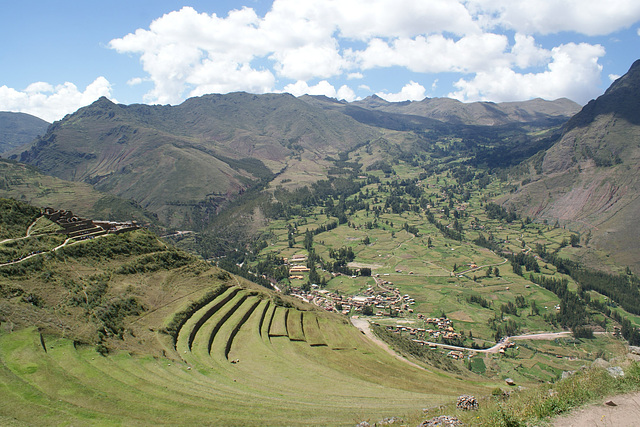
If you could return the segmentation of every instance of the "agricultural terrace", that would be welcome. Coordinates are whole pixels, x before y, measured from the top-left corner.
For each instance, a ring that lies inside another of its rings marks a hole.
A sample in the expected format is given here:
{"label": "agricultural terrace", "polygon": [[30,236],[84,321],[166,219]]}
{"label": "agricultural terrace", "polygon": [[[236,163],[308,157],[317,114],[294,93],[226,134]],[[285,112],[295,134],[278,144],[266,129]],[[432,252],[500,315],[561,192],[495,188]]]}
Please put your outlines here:
{"label": "agricultural terrace", "polygon": [[[0,410],[5,419],[15,418],[34,423],[55,424],[77,421],[103,424],[144,423],[198,424],[205,418],[226,425],[327,425],[350,425],[363,420],[373,421],[393,416],[421,422],[421,408],[433,407],[452,400],[461,393],[487,393],[480,377],[468,371],[447,372],[428,365],[422,368],[401,361],[381,349],[336,315],[319,310],[301,310],[277,296],[253,287],[221,285],[211,288],[199,298],[184,299],[171,304],[172,308],[183,307],[167,319],[168,336],[160,333],[157,338],[164,343],[163,358],[119,350],[102,358],[93,348],[67,339],[39,334],[34,327],[0,335],[0,387],[4,389]],[[154,312],[140,320],[143,324],[162,313]]]}

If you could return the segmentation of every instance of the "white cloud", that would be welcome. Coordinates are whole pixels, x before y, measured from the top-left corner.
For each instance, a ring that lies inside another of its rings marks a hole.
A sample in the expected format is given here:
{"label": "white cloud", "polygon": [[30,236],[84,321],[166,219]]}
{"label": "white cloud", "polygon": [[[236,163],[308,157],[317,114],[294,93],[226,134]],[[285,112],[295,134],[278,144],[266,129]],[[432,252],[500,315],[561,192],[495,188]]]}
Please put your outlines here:
{"label": "white cloud", "polygon": [[537,73],[529,73],[525,74],[517,73],[508,67],[503,67],[492,70],[477,73],[474,78],[469,80],[461,79],[454,84],[459,90],[448,95],[463,101],[470,101],[489,100],[497,102],[521,100],[539,97],[550,100],[566,97],[583,104],[600,93],[599,85],[602,66],[598,64],[598,58],[604,55],[604,50],[600,45],[578,44],[571,43],[554,48],[550,52],[552,59],[545,71]]}
{"label": "white cloud", "polygon": [[336,91],[335,87],[325,80],[323,80],[313,86],[309,86],[305,81],[298,81],[295,83],[285,86],[284,92],[290,93],[295,96],[300,96],[305,94],[312,95],[323,95],[328,97],[351,102],[357,100],[358,98],[352,89],[345,85],[342,86]]}
{"label": "white cloud", "polygon": [[394,94],[392,93],[379,92],[375,94],[384,99],[390,102],[411,101],[416,101],[423,100],[426,96],[426,91],[424,87],[418,83],[411,81],[402,88],[400,92]]}
{"label": "white cloud", "polygon": [[515,43],[511,50],[514,57],[514,62],[516,66],[522,69],[528,68],[534,66],[539,66],[547,63],[551,56],[551,53],[547,50],[537,46],[533,37],[520,34],[515,34]]}
{"label": "white cloud", "polygon": [[277,60],[274,68],[278,74],[284,77],[297,80],[309,80],[315,77],[324,78],[332,77],[340,74],[347,65],[338,51],[337,41],[320,45],[309,45],[274,53],[270,58]]}
{"label": "white cloud", "polygon": [[612,82],[620,78],[622,76],[615,74],[609,74],[608,77],[611,82]]}
{"label": "white cloud", "polygon": [[480,28],[473,20],[469,12],[460,1],[448,0],[379,0],[375,1],[367,0],[319,0],[328,4],[332,12],[333,20],[339,29],[341,36],[352,39],[361,40],[367,40],[375,37],[408,38],[423,34],[429,34],[446,32],[458,35],[462,35],[479,32]]}
{"label": "white cloud", "polygon": [[466,36],[455,41],[438,34],[429,37],[419,36],[413,39],[404,38],[396,39],[389,43],[381,39],[372,39],[365,50],[348,53],[353,57],[353,61],[365,69],[384,67],[401,66],[415,72],[428,73],[453,72],[474,72],[506,65],[508,58],[503,54],[508,45],[508,40],[506,36],[488,33],[485,34]]}
{"label": "white cloud", "polygon": [[141,84],[144,80],[143,79],[139,77],[134,77],[136,78],[132,78],[127,81],[126,84],[130,86],[133,86]]}
{"label": "white cloud", "polygon": [[640,19],[640,2],[633,0],[486,0],[466,0],[467,9],[488,29],[500,27],[511,29],[521,33],[530,34],[549,34],[570,31],[592,36],[609,34],[628,27],[632,25]]}
{"label": "white cloud", "polygon": [[269,52],[265,38],[259,33],[257,26],[260,20],[252,9],[245,8],[229,12],[227,18],[220,18],[214,14],[199,13],[190,7],[185,7],[180,10],[166,14],[152,22],[148,30],[139,29],[121,38],[111,40],[109,46],[119,52],[140,54],[140,58],[143,68],[149,75],[155,86],[144,98],[148,101],[162,103],[176,103],[181,101],[186,93],[198,94],[210,89],[219,89],[223,91],[246,89],[260,92],[270,90],[274,80],[271,71],[253,69],[250,64],[252,60]]}
{"label": "white cloud", "polygon": [[[110,41],[109,46],[119,52],[137,55],[154,88],[144,96],[146,101],[160,103],[179,103],[186,97],[211,92],[247,91],[257,93],[277,91],[276,85],[295,81],[286,87],[300,88],[300,82],[323,81],[334,78],[363,79],[365,69],[400,67],[418,73],[458,73],[473,74],[460,80],[455,93],[462,98],[489,97],[493,94],[508,97],[498,88],[500,81],[490,82],[492,77],[506,78],[508,84],[517,80],[527,84],[535,81],[549,93],[559,93],[561,87],[572,88],[562,96],[576,94],[573,84],[550,70],[560,62],[553,49],[567,50],[564,46],[543,47],[536,42],[535,35],[563,32],[576,32],[588,35],[607,34],[631,26],[640,19],[640,2],[634,0],[412,0],[274,0],[268,13],[261,17],[251,8],[230,11],[226,16],[198,12],[189,6],[157,18],[148,27]],[[528,86],[510,88],[520,95],[535,92]],[[516,73],[515,69],[528,70],[533,68],[547,69],[536,74]],[[593,64],[587,61],[588,84],[593,84]],[[515,32],[513,40],[501,33],[506,29]],[[129,84],[137,84],[144,80],[134,77]],[[572,58],[569,63],[582,64],[580,60]],[[322,89],[320,83],[306,88]],[[597,61],[603,54],[592,56]]]}
{"label": "white cloud", "polygon": [[80,91],[73,83],[67,82],[56,86],[43,82],[32,83],[23,92],[6,86],[0,86],[0,110],[23,112],[39,117],[50,122],[58,120],[82,107],[91,103],[102,96],[111,97],[111,86],[107,79],[101,76],[86,87],[84,91]]}

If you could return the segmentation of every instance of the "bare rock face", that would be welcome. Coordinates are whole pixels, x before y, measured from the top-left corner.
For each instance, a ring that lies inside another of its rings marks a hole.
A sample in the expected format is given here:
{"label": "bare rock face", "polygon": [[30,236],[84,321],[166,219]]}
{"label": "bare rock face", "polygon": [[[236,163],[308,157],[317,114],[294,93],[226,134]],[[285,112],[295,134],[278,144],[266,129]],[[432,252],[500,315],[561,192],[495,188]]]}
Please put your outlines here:
{"label": "bare rock face", "polygon": [[478,408],[478,404],[477,400],[474,396],[468,395],[460,395],[455,406],[459,409],[468,410],[477,410]]}

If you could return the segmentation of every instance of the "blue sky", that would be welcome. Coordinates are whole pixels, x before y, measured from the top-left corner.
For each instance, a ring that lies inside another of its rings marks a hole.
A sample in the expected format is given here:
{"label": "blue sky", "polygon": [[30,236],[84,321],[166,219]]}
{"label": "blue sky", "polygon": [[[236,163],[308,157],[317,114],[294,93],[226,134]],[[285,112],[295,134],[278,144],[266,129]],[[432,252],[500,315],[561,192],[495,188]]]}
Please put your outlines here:
{"label": "blue sky", "polygon": [[632,0],[262,0],[176,2],[167,0],[109,1],[26,1],[1,3],[0,8],[0,111],[23,111],[53,122],[104,95],[119,103],[176,104],[191,96],[237,91],[321,94],[350,101],[376,94],[390,101],[420,100],[426,97],[452,97],[465,101],[488,100],[498,102],[540,98],[549,99],[567,97],[582,104],[599,95],[640,56],[640,2]]}

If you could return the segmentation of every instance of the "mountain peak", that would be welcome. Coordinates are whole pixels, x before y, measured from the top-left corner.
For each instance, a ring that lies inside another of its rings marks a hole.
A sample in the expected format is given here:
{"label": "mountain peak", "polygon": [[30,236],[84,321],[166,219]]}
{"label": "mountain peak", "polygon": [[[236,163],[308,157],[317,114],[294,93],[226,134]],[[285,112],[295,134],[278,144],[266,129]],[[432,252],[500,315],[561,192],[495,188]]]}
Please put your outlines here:
{"label": "mountain peak", "polygon": [[636,60],[625,75],[614,81],[604,94],[594,100],[592,100],[577,114],[567,123],[566,131],[579,127],[587,126],[593,122],[597,116],[609,114],[613,114],[617,117],[624,119],[630,123],[636,125],[640,125],[640,60]]}

